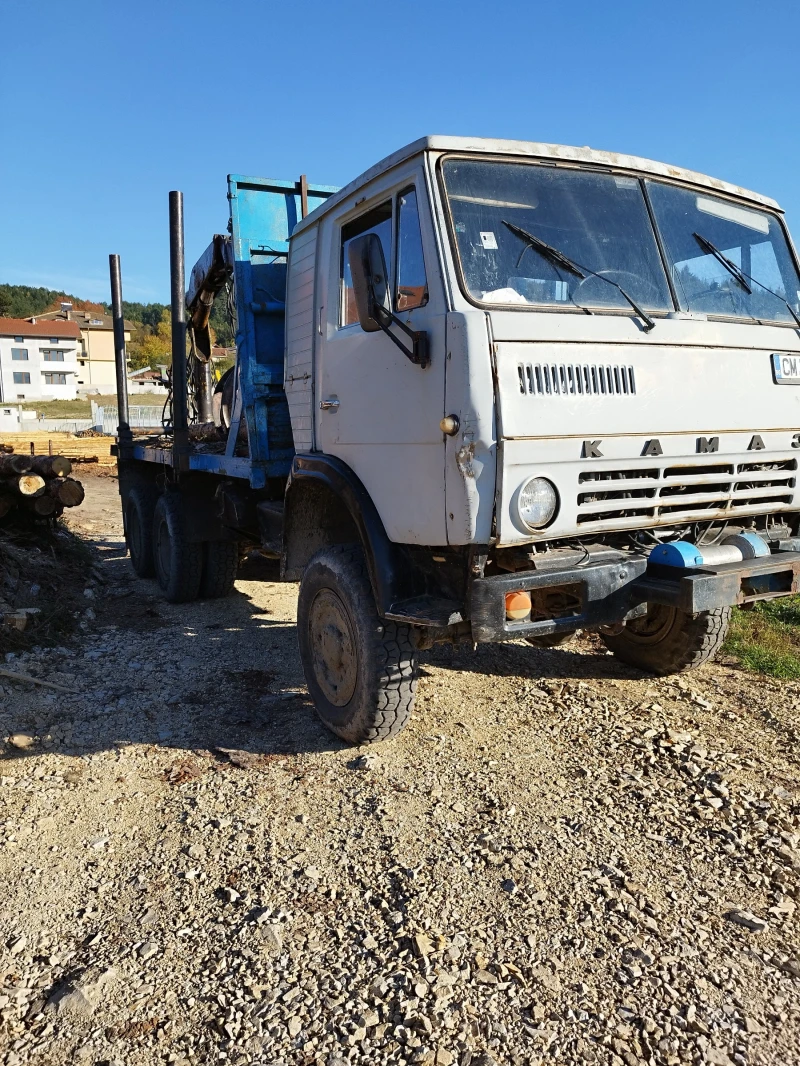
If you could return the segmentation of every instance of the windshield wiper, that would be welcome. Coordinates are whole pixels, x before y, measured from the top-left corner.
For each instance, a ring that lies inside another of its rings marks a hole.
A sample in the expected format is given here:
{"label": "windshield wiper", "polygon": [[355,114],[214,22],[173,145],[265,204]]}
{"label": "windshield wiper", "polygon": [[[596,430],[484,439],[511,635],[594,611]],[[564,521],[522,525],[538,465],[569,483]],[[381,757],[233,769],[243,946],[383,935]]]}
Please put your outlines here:
{"label": "windshield wiper", "polygon": [[[656,323],[633,299],[618,283],[572,260],[559,250],[551,246],[532,234],[518,226],[502,219],[504,225],[517,235],[524,239],[530,247],[537,251],[547,260],[585,281],[588,276],[592,276],[615,287],[645,324],[644,329],[646,333],[652,330]],[[518,267],[522,258],[522,254],[517,263]]]}
{"label": "windshield wiper", "polygon": [[784,304],[798,326],[800,326],[800,318],[787,300],[745,272],[729,259],[711,242],[694,231],[693,235],[700,246],[707,254],[711,254],[735,278],[748,294],[752,296],[752,289],[748,283],[749,281],[763,289]]}
{"label": "windshield wiper", "polygon": [[734,278],[745,290],[750,295],[752,295],[752,289],[749,285],[745,276],[738,266],[729,259],[709,241],[698,233],[694,232],[693,235],[696,240],[704,252],[713,256]]}

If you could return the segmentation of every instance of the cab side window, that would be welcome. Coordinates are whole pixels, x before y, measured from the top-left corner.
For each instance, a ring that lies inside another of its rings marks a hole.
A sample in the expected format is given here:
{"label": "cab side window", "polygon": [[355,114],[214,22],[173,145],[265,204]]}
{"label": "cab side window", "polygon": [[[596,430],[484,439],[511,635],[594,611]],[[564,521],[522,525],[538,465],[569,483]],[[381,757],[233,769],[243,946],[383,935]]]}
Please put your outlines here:
{"label": "cab side window", "polygon": [[416,190],[412,187],[399,194],[397,200],[397,261],[395,274],[396,286],[394,305],[397,311],[405,311],[422,306],[428,302],[428,290],[422,246],[420,222]]}
{"label": "cab side window", "polygon": [[388,267],[392,260],[392,202],[387,201],[344,226],[342,230],[340,270],[340,305],[339,320],[340,328],[359,322],[349,263],[348,250],[350,242],[355,238],[367,233],[376,233],[381,241],[385,261]]}

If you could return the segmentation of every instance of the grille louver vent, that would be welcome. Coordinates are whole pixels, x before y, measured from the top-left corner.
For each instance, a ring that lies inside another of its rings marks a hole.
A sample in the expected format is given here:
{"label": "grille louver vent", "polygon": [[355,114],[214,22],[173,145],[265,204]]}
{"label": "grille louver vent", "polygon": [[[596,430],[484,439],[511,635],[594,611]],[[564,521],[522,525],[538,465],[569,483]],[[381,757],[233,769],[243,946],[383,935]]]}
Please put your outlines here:
{"label": "grille louver vent", "polygon": [[673,518],[685,521],[732,517],[738,513],[767,511],[787,508],[793,502],[797,464],[796,459],[779,459],[774,461],[685,465],[660,468],[625,470],[586,470],[578,478],[581,489],[577,496],[579,524],[621,524],[633,518],[654,520]]}
{"label": "grille louver vent", "polygon": [[591,395],[630,396],[636,393],[635,374],[633,366],[555,364],[520,364],[517,365],[520,393],[524,395]]}

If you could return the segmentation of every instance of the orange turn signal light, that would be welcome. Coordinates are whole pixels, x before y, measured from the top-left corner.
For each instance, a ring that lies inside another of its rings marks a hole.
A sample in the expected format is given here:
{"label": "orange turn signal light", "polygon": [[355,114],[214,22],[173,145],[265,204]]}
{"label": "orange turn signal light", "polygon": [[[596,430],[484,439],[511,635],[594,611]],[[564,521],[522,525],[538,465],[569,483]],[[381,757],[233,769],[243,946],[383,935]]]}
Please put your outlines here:
{"label": "orange turn signal light", "polygon": [[532,603],[530,594],[523,590],[516,590],[505,594],[505,607],[507,620],[520,620],[530,615]]}

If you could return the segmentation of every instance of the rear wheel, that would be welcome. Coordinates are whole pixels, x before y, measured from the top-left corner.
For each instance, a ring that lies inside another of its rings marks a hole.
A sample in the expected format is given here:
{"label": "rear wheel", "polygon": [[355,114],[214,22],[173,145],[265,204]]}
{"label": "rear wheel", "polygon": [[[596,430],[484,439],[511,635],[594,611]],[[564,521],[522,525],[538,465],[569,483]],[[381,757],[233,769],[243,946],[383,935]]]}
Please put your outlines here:
{"label": "rear wheel", "polygon": [[601,633],[601,638],[617,658],[640,669],[660,675],[683,672],[692,669],[713,658],[725,639],[731,615],[731,607],[725,607],[692,615],[671,607],[649,603],[646,616],[628,621],[619,634]]}
{"label": "rear wheel", "polygon": [[135,485],[128,494],[125,511],[125,526],[127,543],[134,572],[141,578],[149,578],[154,576],[155,572],[153,541],[153,524],[155,508],[160,494],[155,485]]}
{"label": "rear wheel", "polygon": [[239,543],[235,541],[208,541],[203,546],[203,570],[199,593],[200,598],[221,598],[230,594],[234,588],[239,561]]}
{"label": "rear wheel", "polygon": [[301,582],[298,604],[298,632],[301,658],[308,687],[321,720],[331,731],[352,744],[372,743],[396,736],[406,724],[413,710],[417,680],[416,654],[410,626],[383,620],[378,616],[362,550],[356,546],[337,546],[319,552],[306,567]]}
{"label": "rear wheel", "polygon": [[159,585],[167,600],[174,603],[187,602],[198,597],[202,575],[203,544],[189,540],[187,534],[188,526],[184,501],[178,492],[168,492],[160,496],[154,509],[153,532],[155,570]]}

